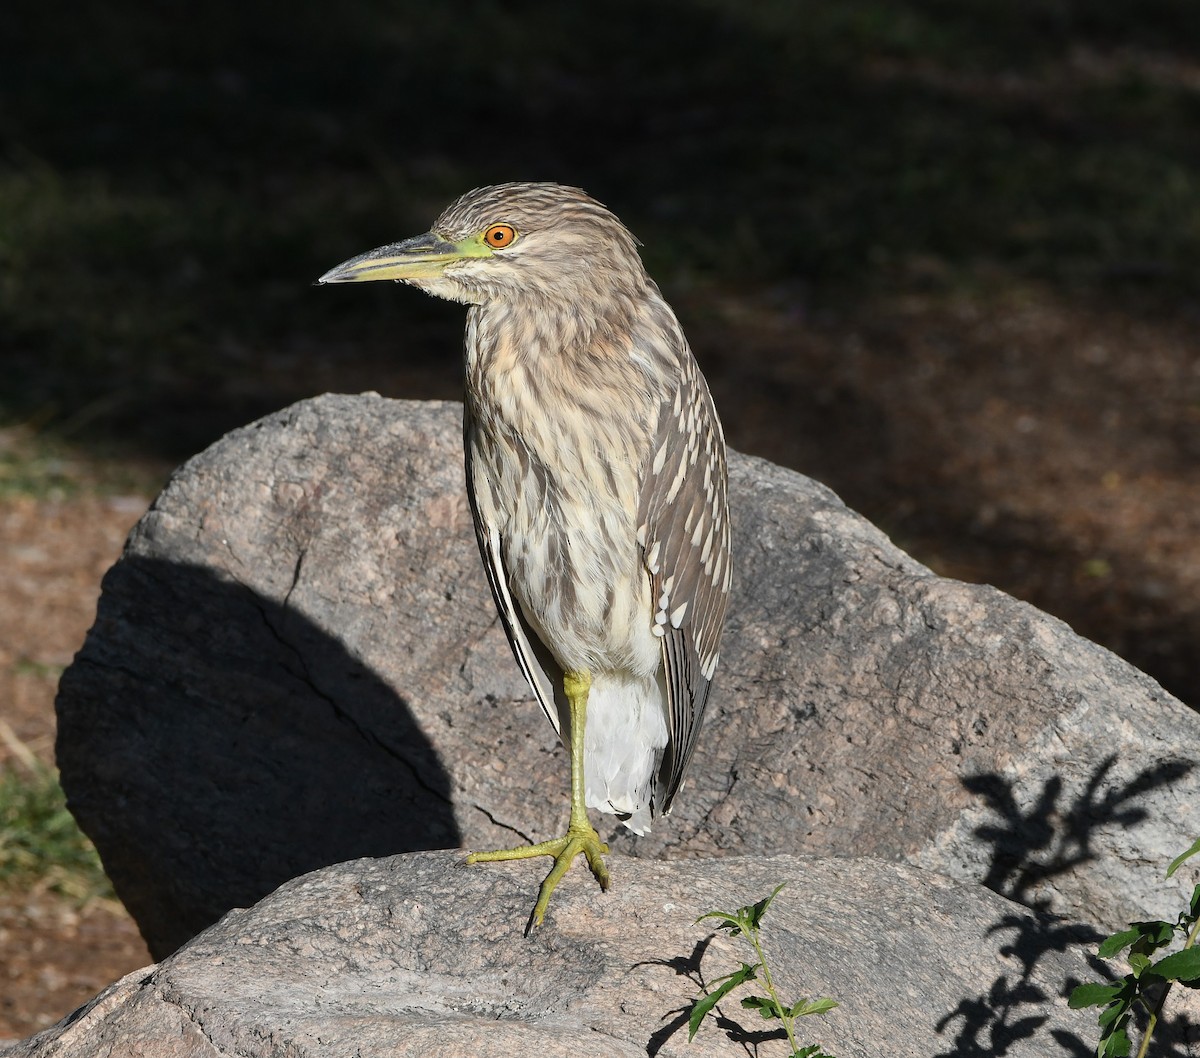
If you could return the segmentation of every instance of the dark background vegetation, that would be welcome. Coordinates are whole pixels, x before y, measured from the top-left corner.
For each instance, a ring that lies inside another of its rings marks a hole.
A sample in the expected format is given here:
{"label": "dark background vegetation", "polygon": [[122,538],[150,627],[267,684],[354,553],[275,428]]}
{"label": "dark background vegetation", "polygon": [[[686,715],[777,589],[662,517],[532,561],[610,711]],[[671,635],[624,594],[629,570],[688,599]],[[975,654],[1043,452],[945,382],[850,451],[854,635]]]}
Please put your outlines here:
{"label": "dark background vegetation", "polygon": [[1200,6],[1189,0],[668,0],[587,4],[515,2],[191,3],[8,0],[0,55],[0,417],[109,460],[181,460],[230,428],[291,401],[329,389],[414,397],[458,395],[461,310],[397,288],[313,289],[312,279],[349,255],[424,229],[448,201],[472,185],[518,178],[578,183],[614,208],[644,242],[646,260],[675,306],[712,381],[731,442],[821,478],[936,570],[998,584],[1065,618],[1146,669],[1191,703],[1200,702],[1200,473],[1200,302]]}

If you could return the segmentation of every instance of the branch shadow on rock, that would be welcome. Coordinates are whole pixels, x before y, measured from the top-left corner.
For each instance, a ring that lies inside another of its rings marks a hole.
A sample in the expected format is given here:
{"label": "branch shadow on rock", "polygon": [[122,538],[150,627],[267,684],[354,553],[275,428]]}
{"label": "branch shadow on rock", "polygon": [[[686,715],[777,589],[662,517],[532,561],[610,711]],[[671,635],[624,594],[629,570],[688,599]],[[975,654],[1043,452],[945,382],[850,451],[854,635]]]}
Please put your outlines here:
{"label": "branch shadow on rock", "polygon": [[61,684],[58,700],[58,761],[70,808],[98,849],[115,888],[139,925],[155,958],[161,959],[232,908],[249,906],[293,877],[340,861],[460,845],[447,774],[404,699],[332,634],[295,609],[209,568],[128,555],[107,574],[95,624]]}
{"label": "branch shadow on rock", "polygon": [[[1007,915],[988,929],[990,934],[1009,933],[1012,938],[1000,947],[999,954],[1017,959],[1016,973],[1000,973],[986,990],[972,996],[964,996],[956,1008],[940,1019],[935,1026],[939,1033],[955,1030],[952,1047],[932,1058],[982,1058],[1007,1054],[1014,1045],[1033,1036],[1049,1018],[1044,1009],[1053,999],[1034,979],[1034,970],[1044,955],[1099,941],[1101,935],[1092,928],[1041,912]],[[1074,1054],[1080,1046],[1088,1053],[1095,1052],[1076,1035],[1055,1029],[1053,1035],[1065,1054]],[[1064,995],[1079,981],[1064,982]]]}
{"label": "branch shadow on rock", "polygon": [[[786,1032],[781,1026],[762,1030],[750,1030],[738,1021],[722,1013],[719,1003],[712,1012],[712,1024],[725,1033],[730,1042],[738,1046],[748,1055],[756,1055],[760,1046],[770,1041],[787,1040]],[[697,942],[689,955],[665,959],[649,960],[634,966],[655,965],[670,968],[678,976],[686,978],[697,988],[697,999],[707,994],[712,987],[705,977],[702,966],[703,957],[717,934],[712,933]],[[676,1033],[687,1030],[693,1008],[691,1003],[667,1012],[663,1020],[670,1019],[663,1027],[651,1035],[646,1050],[649,1058],[655,1058]],[[727,996],[725,1003],[737,1004],[736,998]]]}
{"label": "branch shadow on rock", "polygon": [[[940,1033],[956,1028],[952,1049],[934,1058],[1004,1055],[1016,1043],[1033,1035],[1048,1018],[1038,1010],[1052,999],[1033,979],[1034,969],[1046,954],[1099,943],[1105,936],[1093,927],[1048,912],[1049,899],[1039,891],[1046,882],[1097,858],[1092,845],[1098,828],[1111,826],[1130,827],[1146,819],[1149,813],[1136,800],[1155,790],[1176,783],[1191,771],[1195,764],[1184,760],[1166,761],[1145,769],[1123,786],[1105,785],[1118,758],[1113,754],[1102,760],[1071,805],[1062,805],[1063,781],[1057,776],[1050,777],[1026,809],[1021,805],[1014,783],[995,772],[963,778],[965,788],[982,797],[999,819],[977,827],[974,834],[991,848],[991,860],[982,884],[1006,898],[1030,908],[1029,913],[1007,913],[988,932],[1010,934],[999,954],[1016,958],[1017,972],[998,974],[986,991],[964,999],[936,1024]],[[1055,1029],[1051,1035],[1064,1055],[1091,1055],[1095,1048],[1074,1034]],[[1175,1052],[1176,1041],[1182,1040],[1190,1027],[1176,1019],[1171,1025],[1163,1025],[1155,1039]],[[1097,976],[1112,979],[1112,972],[1101,960],[1089,957]],[[1065,980],[1060,995],[1065,997],[1080,981]]]}
{"label": "branch shadow on rock", "polygon": [[1108,777],[1118,758],[1111,754],[1098,765],[1083,790],[1070,806],[1061,806],[1063,783],[1057,775],[1048,779],[1035,803],[1025,810],[1019,805],[1013,783],[994,773],[963,778],[963,786],[983,799],[1000,820],[977,828],[976,836],[991,847],[991,861],[982,884],[1010,900],[1043,910],[1049,902],[1035,893],[1039,885],[1095,859],[1091,841],[1098,828],[1109,826],[1130,827],[1147,819],[1148,811],[1136,803],[1138,799],[1157,789],[1174,784],[1192,771],[1195,763],[1181,759],[1166,761],[1142,770],[1134,779],[1120,786],[1107,786]]}
{"label": "branch shadow on rock", "polygon": [[[715,935],[711,934],[696,943],[691,953],[686,956],[678,956],[668,959],[657,959],[635,964],[631,969],[646,965],[664,966],[673,970],[676,975],[686,978],[696,986],[700,995],[706,991],[701,964],[704,956]],[[667,1012],[663,1019],[672,1018],[669,1022],[650,1036],[647,1046],[647,1056],[655,1058],[671,1037],[688,1025],[692,1006],[686,1005]]]}

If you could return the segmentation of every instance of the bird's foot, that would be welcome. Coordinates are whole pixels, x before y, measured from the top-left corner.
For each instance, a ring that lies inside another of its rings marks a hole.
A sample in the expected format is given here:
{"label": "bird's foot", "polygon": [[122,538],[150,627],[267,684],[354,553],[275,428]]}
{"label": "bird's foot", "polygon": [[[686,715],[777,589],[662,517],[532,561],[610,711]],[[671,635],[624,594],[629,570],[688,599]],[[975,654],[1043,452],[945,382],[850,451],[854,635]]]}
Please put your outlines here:
{"label": "bird's foot", "polygon": [[588,823],[585,827],[569,827],[565,836],[533,845],[498,851],[471,853],[465,858],[468,864],[530,858],[542,855],[553,856],[554,864],[541,885],[538,896],[525,931],[527,935],[537,926],[542,924],[551,895],[577,855],[583,854],[593,875],[603,891],[609,889],[610,877],[602,857],[610,851],[608,845],[600,841],[598,832]]}

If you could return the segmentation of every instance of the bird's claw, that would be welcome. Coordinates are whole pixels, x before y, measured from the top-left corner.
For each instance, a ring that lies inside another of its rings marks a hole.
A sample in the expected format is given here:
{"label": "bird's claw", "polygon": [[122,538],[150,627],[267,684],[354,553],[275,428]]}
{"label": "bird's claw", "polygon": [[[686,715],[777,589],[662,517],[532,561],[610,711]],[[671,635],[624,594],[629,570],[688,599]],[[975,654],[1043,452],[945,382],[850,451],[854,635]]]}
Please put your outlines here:
{"label": "bird's claw", "polygon": [[554,851],[547,849],[547,854],[554,855],[555,862],[542,884],[525,932],[528,936],[533,929],[542,924],[552,893],[576,856],[583,853],[590,869],[603,892],[610,886],[610,877],[602,856],[609,851],[608,845],[600,841],[597,832],[589,826],[587,831],[570,831],[562,838],[554,840],[551,844],[556,847]]}
{"label": "bird's claw", "polygon": [[542,855],[552,856],[554,864],[540,887],[538,896],[525,931],[527,936],[543,922],[551,895],[575,858],[582,852],[594,877],[602,890],[608,890],[610,883],[610,875],[602,857],[609,852],[609,846],[600,840],[597,831],[589,825],[585,828],[569,828],[566,835],[533,845],[504,850],[469,854],[465,860],[468,864],[530,858]]}

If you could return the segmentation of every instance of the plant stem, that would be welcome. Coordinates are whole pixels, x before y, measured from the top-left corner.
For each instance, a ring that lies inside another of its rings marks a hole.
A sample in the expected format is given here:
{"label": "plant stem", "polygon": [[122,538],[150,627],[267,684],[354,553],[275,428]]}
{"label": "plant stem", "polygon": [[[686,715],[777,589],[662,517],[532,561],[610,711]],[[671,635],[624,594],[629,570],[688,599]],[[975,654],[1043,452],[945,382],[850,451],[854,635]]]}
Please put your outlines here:
{"label": "plant stem", "polygon": [[763,981],[779,1016],[784,1025],[786,1034],[793,1053],[798,1052],[799,1048],[794,1033],[794,1018],[787,1013],[776,992],[762,947],[759,941],[757,928],[749,931],[749,937],[758,957],[759,963],[763,972]]}
{"label": "plant stem", "polygon": [[[1150,1013],[1147,1025],[1138,1053],[1137,1058],[1145,1058],[1148,1051],[1148,1047],[1166,998],[1174,982],[1168,981]],[[1187,950],[1195,944],[1200,926],[1200,918],[1197,918],[1186,940],[1182,950]]]}

